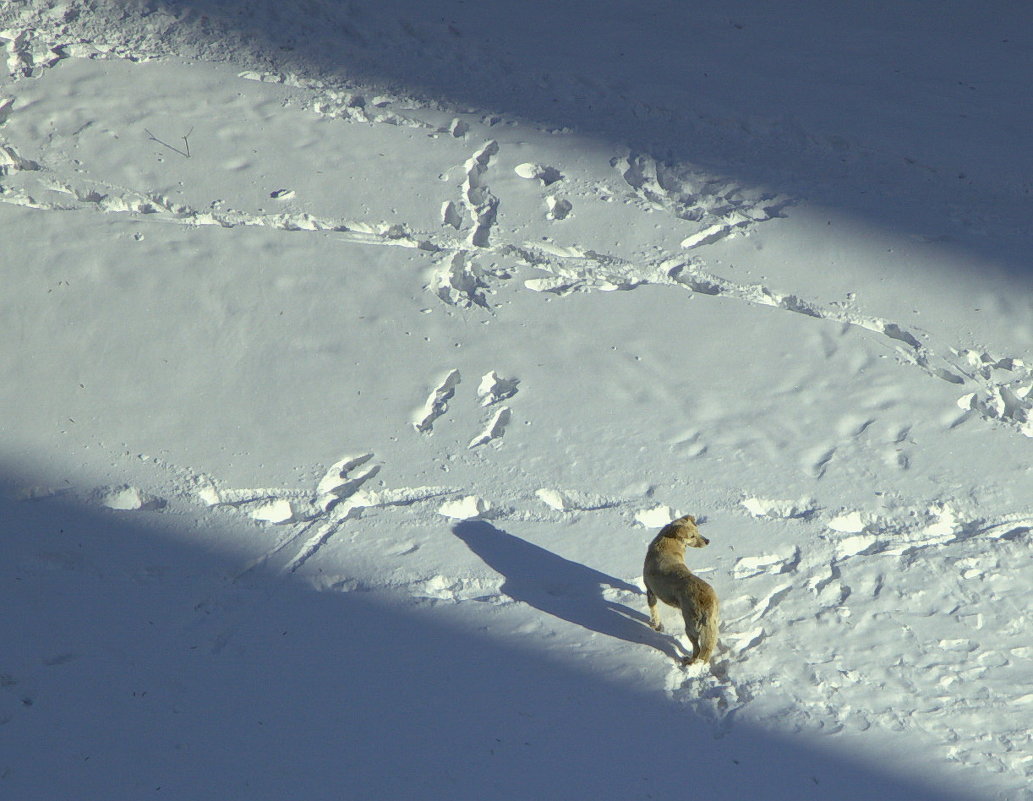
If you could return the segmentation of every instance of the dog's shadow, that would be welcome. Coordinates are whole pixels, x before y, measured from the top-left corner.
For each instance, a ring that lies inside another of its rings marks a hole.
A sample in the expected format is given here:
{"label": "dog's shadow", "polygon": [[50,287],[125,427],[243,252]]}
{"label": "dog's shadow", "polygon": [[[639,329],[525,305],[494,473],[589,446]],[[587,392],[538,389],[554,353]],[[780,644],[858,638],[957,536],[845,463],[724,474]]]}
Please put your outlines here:
{"label": "dog's shadow", "polygon": [[490,567],[505,578],[501,589],[512,600],[525,603],[543,612],[592,631],[629,642],[654,647],[673,659],[681,659],[678,649],[680,643],[651,629],[644,613],[604,597],[604,586],[644,596],[641,589],[624,581],[560,556],[482,521],[461,521],[453,527],[453,533]]}

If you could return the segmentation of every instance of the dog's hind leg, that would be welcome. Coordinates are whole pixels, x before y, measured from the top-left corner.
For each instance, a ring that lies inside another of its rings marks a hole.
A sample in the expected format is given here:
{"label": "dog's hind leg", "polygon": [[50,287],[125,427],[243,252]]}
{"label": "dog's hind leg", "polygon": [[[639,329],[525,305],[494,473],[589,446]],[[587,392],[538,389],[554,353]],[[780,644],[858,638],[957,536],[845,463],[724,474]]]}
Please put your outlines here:
{"label": "dog's hind leg", "polygon": [[650,626],[655,630],[659,632],[663,631],[663,626],[659,616],[658,607],[658,601],[657,597],[651,590],[647,589],[647,600],[650,616]]}
{"label": "dog's hind leg", "polygon": [[700,646],[699,627],[692,611],[683,609],[683,615],[686,634],[693,647],[692,655],[683,658],[683,664],[688,665],[692,664],[699,658],[701,649]]}

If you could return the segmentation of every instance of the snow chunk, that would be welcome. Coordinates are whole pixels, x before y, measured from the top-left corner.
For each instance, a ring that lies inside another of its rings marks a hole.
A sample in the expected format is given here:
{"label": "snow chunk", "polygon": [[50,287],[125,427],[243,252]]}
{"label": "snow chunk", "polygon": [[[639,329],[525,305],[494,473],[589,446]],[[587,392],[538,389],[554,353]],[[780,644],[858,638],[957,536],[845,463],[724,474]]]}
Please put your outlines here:
{"label": "snow chunk", "polygon": [[877,539],[874,535],[864,534],[860,534],[855,536],[847,537],[835,543],[836,554],[836,558],[840,559],[860,554],[872,547],[876,543]]}
{"label": "snow chunk", "polygon": [[862,513],[855,511],[839,515],[828,521],[827,527],[832,530],[841,533],[859,533],[865,530],[867,523]]}
{"label": "snow chunk", "polygon": [[550,185],[562,179],[563,175],[555,168],[550,166],[529,162],[525,162],[515,167],[514,172],[520,177],[529,180],[537,179],[545,186]]}
{"label": "snow chunk", "polygon": [[282,499],[275,499],[258,507],[251,512],[251,517],[255,520],[277,524],[292,522],[294,518],[294,512],[289,501]]}
{"label": "snow chunk", "polygon": [[765,499],[756,497],[750,497],[741,501],[741,505],[754,517],[764,517],[780,519],[799,518],[805,518],[811,516],[815,510],[813,502],[803,499],[795,502],[784,500]]}
{"label": "snow chunk", "polygon": [[710,244],[722,238],[728,234],[729,230],[729,226],[724,223],[716,223],[682,240],[680,246],[685,249],[690,249],[701,245]]}
{"label": "snow chunk", "polygon": [[152,510],[161,508],[166,505],[163,499],[147,494],[135,486],[127,485],[117,487],[105,488],[98,491],[96,495],[97,502],[110,509],[131,511],[144,510]]}
{"label": "snow chunk", "polygon": [[208,484],[197,490],[198,499],[207,506],[215,506],[221,504],[221,498],[217,489],[214,485]]}
{"label": "snow chunk", "polygon": [[473,519],[483,516],[490,510],[491,506],[489,502],[475,495],[471,495],[463,498],[447,502],[440,507],[438,511],[443,516],[460,520]]}
{"label": "snow chunk", "polygon": [[664,526],[673,520],[676,516],[675,512],[669,507],[665,505],[659,505],[650,509],[641,510],[637,512],[634,517],[635,521],[646,528],[659,528]]}
{"label": "snow chunk", "polygon": [[973,392],[961,396],[956,402],[958,407],[966,411],[976,409],[978,405],[977,393]]}
{"label": "snow chunk", "polygon": [[948,505],[929,507],[928,513],[933,521],[920,532],[928,537],[941,538],[950,538],[962,526],[954,509]]}
{"label": "snow chunk", "polygon": [[536,496],[544,503],[548,506],[558,511],[563,511],[566,507],[565,499],[559,491],[552,489],[543,488],[536,491]]}

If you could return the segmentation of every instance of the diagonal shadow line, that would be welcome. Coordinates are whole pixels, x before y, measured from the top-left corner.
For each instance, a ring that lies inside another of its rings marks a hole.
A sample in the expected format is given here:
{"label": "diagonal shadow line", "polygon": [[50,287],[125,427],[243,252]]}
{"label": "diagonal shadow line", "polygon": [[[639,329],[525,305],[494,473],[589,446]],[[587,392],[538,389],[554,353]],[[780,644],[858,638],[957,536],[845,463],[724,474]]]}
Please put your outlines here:
{"label": "diagonal shadow line", "polygon": [[[450,104],[514,114],[560,131],[569,128],[604,142],[619,142],[663,160],[687,161],[755,185],[776,185],[888,230],[937,234],[953,248],[1027,284],[1032,279],[1022,213],[1030,189],[1010,176],[1024,176],[1029,158],[1010,129],[1023,124],[1023,115],[1005,125],[987,123],[1002,111],[1017,113],[1005,90],[1022,92],[1015,76],[1026,74],[1029,25],[1012,24],[972,3],[955,4],[950,15],[939,14],[931,1],[885,5],[876,16],[863,4],[802,3],[789,14],[766,3],[710,4],[609,3],[604,14],[592,0],[558,3],[505,0],[478,4],[460,0],[364,0],[299,3],[270,0],[159,0],[152,4],[174,18],[167,45],[207,38],[208,52],[234,53],[234,47],[275,59],[280,68],[444,100]],[[967,53],[987,84],[1000,84],[995,93],[946,81],[939,92],[929,92],[924,77],[945,70],[944,54]],[[95,25],[147,24],[114,2],[119,17],[107,17],[102,5],[92,13]],[[834,65],[842,80],[815,80],[815,58]],[[949,204],[964,203],[977,222],[945,220]],[[880,76],[892,65],[900,86],[888,93]],[[983,217],[1008,219],[990,235],[980,232]],[[884,133],[851,141],[854,129]],[[912,158],[935,142],[929,158]],[[880,192],[883,181],[892,181],[896,191]],[[776,70],[768,62],[773,52],[781,59]],[[958,123],[935,130],[938,119]],[[973,102],[979,113],[958,113]]]}
{"label": "diagonal shadow line", "polygon": [[454,525],[452,532],[490,567],[505,578],[501,590],[515,601],[522,602],[552,616],[601,634],[631,643],[651,646],[673,659],[679,659],[687,652],[676,639],[656,633],[647,625],[648,617],[642,612],[604,598],[604,587],[644,595],[637,586],[582,564],[567,559],[483,521],[467,520]]}

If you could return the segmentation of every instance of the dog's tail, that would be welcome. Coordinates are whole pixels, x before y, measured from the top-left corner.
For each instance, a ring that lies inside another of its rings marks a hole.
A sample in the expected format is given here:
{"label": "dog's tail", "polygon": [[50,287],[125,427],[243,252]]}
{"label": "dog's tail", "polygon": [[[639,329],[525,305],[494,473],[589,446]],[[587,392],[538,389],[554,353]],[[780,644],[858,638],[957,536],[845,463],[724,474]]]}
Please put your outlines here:
{"label": "dog's tail", "polygon": [[708,662],[716,646],[719,623],[718,609],[716,603],[713,607],[702,612],[699,621],[699,651],[695,661]]}

